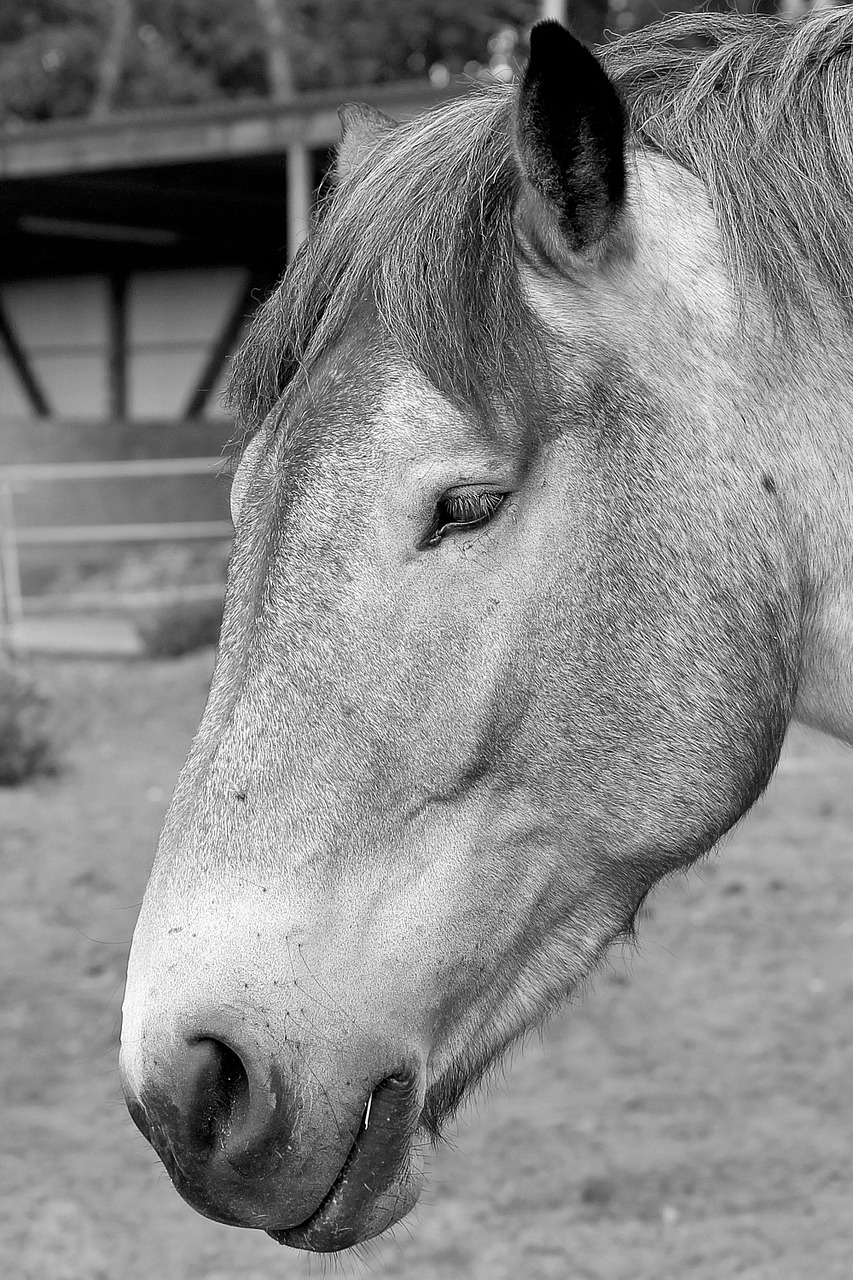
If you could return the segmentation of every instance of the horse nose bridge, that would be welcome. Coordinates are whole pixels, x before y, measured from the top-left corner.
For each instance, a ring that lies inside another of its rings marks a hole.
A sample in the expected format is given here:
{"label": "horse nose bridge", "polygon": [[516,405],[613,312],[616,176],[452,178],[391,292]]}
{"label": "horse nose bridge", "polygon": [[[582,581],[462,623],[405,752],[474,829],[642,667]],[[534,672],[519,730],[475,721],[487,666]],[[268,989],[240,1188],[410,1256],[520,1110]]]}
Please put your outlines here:
{"label": "horse nose bridge", "polygon": [[[340,727],[349,720],[340,708],[349,705],[348,695],[331,676],[341,657],[330,651],[328,661],[304,670],[292,667],[297,655],[291,652],[276,665],[274,682],[270,677],[267,654],[258,654],[257,670],[245,676],[228,705],[213,704],[205,712],[199,746],[187,762],[186,801],[222,818],[227,810],[229,799],[235,794],[264,795],[280,812],[284,796],[297,802],[321,770],[325,787],[342,780],[334,768],[336,760],[348,750],[354,764],[358,757]],[[237,813],[244,820],[247,810]]]}
{"label": "horse nose bridge", "polygon": [[[223,1001],[267,1008],[274,1018],[306,1011],[328,1020],[369,1017],[374,998],[385,1006],[391,985],[407,989],[418,979],[409,972],[426,972],[441,927],[439,889],[424,874],[387,876],[361,859],[337,856],[333,864],[329,851],[298,864],[283,851],[267,850],[250,864],[235,852],[229,868],[211,869],[212,857],[197,869],[188,865],[152,878],[133,937],[129,960],[126,1004],[132,1011],[155,1004],[167,1009],[190,1003],[200,1008]],[[424,925],[425,911],[436,902],[436,929]]]}
{"label": "horse nose bridge", "polygon": [[126,1073],[132,1081],[146,1076],[157,1058],[170,1053],[176,1041],[209,1037],[227,1045],[248,1043],[253,1053],[269,1060],[319,1057],[319,1050],[346,1075],[350,1053],[361,1057],[374,1042],[392,1059],[420,1060],[426,1053],[407,1000],[385,966],[383,953],[357,946],[351,930],[331,912],[322,929],[305,925],[281,899],[270,910],[251,908],[233,897],[227,910],[206,900],[162,915],[141,917],[131,950],[123,1014],[122,1042]]}

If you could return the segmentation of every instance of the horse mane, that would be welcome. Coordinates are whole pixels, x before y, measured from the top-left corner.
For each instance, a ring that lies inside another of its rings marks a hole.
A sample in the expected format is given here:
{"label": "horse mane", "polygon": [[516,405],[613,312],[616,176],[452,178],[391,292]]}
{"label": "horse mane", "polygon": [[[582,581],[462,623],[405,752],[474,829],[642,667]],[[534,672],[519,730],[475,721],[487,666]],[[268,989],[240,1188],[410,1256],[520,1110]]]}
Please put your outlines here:
{"label": "horse mane", "polygon": [[[517,269],[518,245],[512,222],[519,180],[512,133],[513,86],[497,85],[474,90],[388,132],[367,164],[338,184],[325,202],[310,236],[255,319],[234,364],[228,402],[246,431],[256,428],[300,374],[306,375],[356,312],[368,309],[395,346],[449,399],[486,419],[497,404],[520,408],[540,399],[546,367],[541,327],[522,296]],[[710,13],[677,15],[613,41],[597,51],[626,104],[630,144],[655,150],[696,175],[707,188],[729,270],[743,297],[758,282],[786,331],[798,315],[817,321],[822,290],[853,321],[849,220],[853,209],[853,130],[848,122],[853,99],[853,10],[816,11],[797,23],[775,18]]]}
{"label": "horse mane", "polygon": [[738,292],[744,297],[757,283],[763,288],[775,318],[790,337],[797,317],[818,323],[828,297],[853,322],[853,256],[849,231],[853,204],[853,9],[816,10],[801,20],[733,14],[681,14],[630,34],[597,51],[627,106],[631,142],[665,155],[698,177],[707,189],[719,231],[723,254]]}

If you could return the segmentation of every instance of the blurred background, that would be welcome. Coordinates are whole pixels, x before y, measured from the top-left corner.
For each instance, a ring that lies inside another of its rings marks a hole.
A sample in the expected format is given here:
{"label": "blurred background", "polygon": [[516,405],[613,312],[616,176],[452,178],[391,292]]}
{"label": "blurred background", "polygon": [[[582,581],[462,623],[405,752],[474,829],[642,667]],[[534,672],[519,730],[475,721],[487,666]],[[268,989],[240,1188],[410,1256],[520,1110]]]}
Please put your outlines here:
{"label": "blurred background", "polygon": [[[522,0],[0,0],[0,1145],[0,1274],[7,1280],[258,1280],[329,1273],[261,1235],[207,1223],[182,1203],[123,1107],[116,1068],[122,982],[130,936],[169,797],[203,707],[213,662],[231,531],[221,453],[235,428],[220,403],[230,360],[257,308],[302,240],[338,138],[337,105],[360,98],[403,118],[488,77],[509,81],[524,57],[530,23],[565,7]],[[728,842],[723,858],[660,890],[643,923],[641,957],[628,947],[512,1067],[447,1146],[434,1153],[424,1206],[387,1241],[340,1262],[335,1274],[428,1280],[797,1280],[853,1276],[849,1084],[853,1053],[853,896],[851,755],[796,729],[769,794]],[[609,39],[668,13],[664,0],[574,0],[566,16],[588,42]],[[785,0],[784,15],[801,14],[805,0]]]}

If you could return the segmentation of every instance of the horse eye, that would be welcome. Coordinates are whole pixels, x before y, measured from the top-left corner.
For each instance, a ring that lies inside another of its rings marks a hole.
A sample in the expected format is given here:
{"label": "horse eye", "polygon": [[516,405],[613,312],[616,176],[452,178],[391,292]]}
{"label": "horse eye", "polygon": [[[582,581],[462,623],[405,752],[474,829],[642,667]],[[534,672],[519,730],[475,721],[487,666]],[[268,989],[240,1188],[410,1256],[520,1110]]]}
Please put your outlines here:
{"label": "horse eye", "polygon": [[446,534],[458,529],[470,529],[489,523],[506,500],[507,494],[489,490],[458,490],[443,495],[437,504],[432,524],[422,546],[429,547],[438,545]]}

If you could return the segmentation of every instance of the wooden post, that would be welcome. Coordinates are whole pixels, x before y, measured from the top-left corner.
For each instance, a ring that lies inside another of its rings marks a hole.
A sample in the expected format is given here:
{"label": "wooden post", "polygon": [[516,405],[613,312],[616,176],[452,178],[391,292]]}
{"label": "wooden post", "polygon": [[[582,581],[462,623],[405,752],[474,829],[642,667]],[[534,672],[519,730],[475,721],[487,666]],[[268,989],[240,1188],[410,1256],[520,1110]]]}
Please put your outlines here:
{"label": "wooden post", "polygon": [[307,237],[311,212],[311,192],[310,159],[308,149],[301,142],[288,147],[287,158],[287,237],[288,259],[292,259],[298,249]]}
{"label": "wooden post", "polygon": [[35,414],[40,417],[47,417],[51,411],[48,401],[23,348],[0,301],[0,349],[4,348],[13,369]]}
{"label": "wooden post", "polygon": [[0,482],[0,618],[2,645],[9,651],[16,649],[16,636],[23,612],[21,587],[11,483],[5,479]]}
{"label": "wooden post", "polygon": [[202,417],[211,395],[225,368],[227,362],[233,355],[243,327],[260,305],[275,282],[280,269],[277,265],[266,269],[255,268],[250,272],[246,282],[212,346],[202,371],[197,380],[182,416],[186,420]]}
{"label": "wooden post", "polygon": [[113,419],[120,422],[127,416],[127,274],[120,273],[111,276],[108,281],[108,327],[107,380],[108,412]]}
{"label": "wooden post", "polygon": [[95,119],[104,119],[112,112],[123,68],[126,60],[128,41],[134,19],[134,0],[112,0],[107,8],[112,17],[111,26],[98,68],[98,83],[90,115]]}
{"label": "wooden post", "polygon": [[542,19],[554,19],[566,26],[566,11],[567,7],[566,0],[540,0],[540,10],[539,17]]}
{"label": "wooden post", "polygon": [[291,101],[295,95],[295,79],[293,70],[287,24],[279,0],[255,0],[257,10],[263,24],[265,35],[265,48],[268,74],[272,96],[276,101]]}

